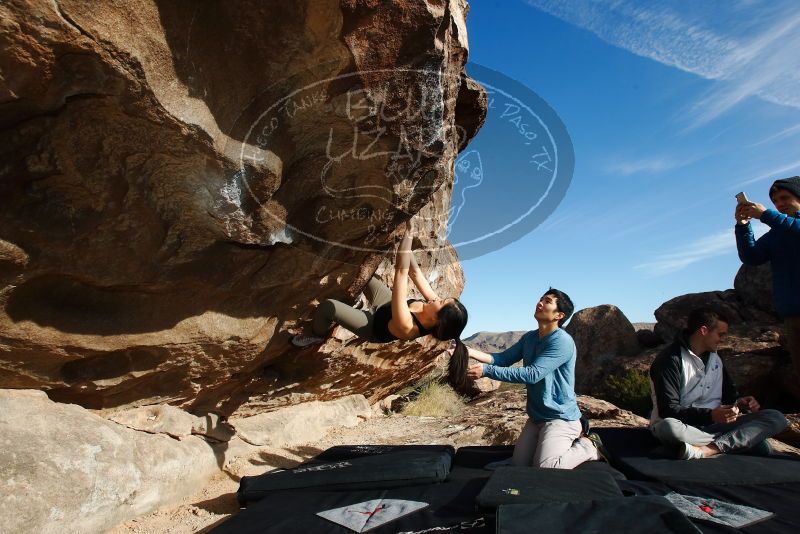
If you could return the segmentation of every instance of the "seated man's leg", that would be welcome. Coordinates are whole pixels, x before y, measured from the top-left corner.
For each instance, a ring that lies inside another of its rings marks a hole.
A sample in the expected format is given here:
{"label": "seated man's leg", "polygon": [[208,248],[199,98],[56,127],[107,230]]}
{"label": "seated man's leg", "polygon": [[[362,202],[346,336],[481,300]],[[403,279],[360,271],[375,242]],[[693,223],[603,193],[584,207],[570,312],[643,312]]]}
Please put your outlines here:
{"label": "seated man's leg", "polygon": [[512,457],[512,466],[518,466],[531,467],[538,443],[539,429],[539,424],[534,423],[532,419],[528,418],[515,445]]}
{"label": "seated man's leg", "polygon": [[[783,431],[787,426],[787,421],[783,414],[777,410],[765,409],[757,412],[739,416],[735,422],[727,424],[732,428],[717,436],[713,443],[722,453],[744,449],[748,449],[758,445],[765,440]],[[713,429],[715,425],[706,428]]]}
{"label": "seated man's leg", "polygon": [[651,431],[660,442],[665,445],[679,445],[683,443],[688,443],[695,446],[700,446],[707,445],[713,442],[715,438],[715,434],[707,432],[691,425],[687,425],[679,420],[674,418],[665,418],[650,426]]}
{"label": "seated man's leg", "polygon": [[539,443],[534,456],[534,466],[549,468],[571,469],[586,461],[597,460],[598,456],[597,450],[589,439],[581,436],[582,428],[580,421],[553,420],[545,423],[539,433]]}

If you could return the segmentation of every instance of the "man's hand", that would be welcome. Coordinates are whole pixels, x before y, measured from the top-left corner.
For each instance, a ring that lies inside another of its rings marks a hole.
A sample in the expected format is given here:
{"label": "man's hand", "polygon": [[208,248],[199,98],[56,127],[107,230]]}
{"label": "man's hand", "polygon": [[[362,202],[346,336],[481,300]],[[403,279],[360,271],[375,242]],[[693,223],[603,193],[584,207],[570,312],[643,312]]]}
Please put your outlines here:
{"label": "man's hand", "polygon": [[752,218],[759,219],[766,209],[764,205],[757,203],[749,203],[745,204],[742,204],[737,207],[737,214],[741,214],[745,218],[749,219]]}
{"label": "man's hand", "polygon": [[738,408],[734,405],[722,405],[711,410],[711,416],[713,423],[729,423],[733,422],[737,419],[739,412]]}
{"label": "man's hand", "polygon": [[480,363],[476,363],[469,366],[467,372],[467,377],[476,380],[482,377],[484,369],[484,364]]}
{"label": "man's hand", "polygon": [[736,404],[739,408],[752,413],[756,412],[760,410],[760,405],[753,396],[745,396],[737,399]]}
{"label": "man's hand", "polygon": [[735,212],[735,219],[738,224],[746,224],[750,221],[750,217],[745,216],[743,210],[747,204],[737,204]]}

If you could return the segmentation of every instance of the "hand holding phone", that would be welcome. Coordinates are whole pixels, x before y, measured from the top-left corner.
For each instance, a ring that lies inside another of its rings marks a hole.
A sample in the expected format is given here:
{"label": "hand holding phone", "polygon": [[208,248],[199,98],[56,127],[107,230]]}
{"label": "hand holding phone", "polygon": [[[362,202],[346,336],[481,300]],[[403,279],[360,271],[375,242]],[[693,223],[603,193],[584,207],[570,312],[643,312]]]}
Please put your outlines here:
{"label": "hand holding phone", "polygon": [[741,207],[750,204],[750,202],[744,192],[740,192],[735,195],[737,202],[737,207],[735,215],[735,218],[738,224],[744,225],[749,221],[749,217],[740,216],[739,212]]}

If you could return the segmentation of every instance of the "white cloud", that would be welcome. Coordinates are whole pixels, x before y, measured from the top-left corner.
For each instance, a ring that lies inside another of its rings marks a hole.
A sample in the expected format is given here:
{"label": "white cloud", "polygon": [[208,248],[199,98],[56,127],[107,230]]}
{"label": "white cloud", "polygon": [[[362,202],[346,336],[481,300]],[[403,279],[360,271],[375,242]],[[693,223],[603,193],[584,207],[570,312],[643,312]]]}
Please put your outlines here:
{"label": "white cloud", "polygon": [[[730,228],[708,236],[697,239],[677,249],[657,256],[654,260],[634,266],[636,270],[644,271],[649,276],[661,276],[679,271],[694,263],[736,251],[734,229]],[[768,229],[765,225],[754,223],[754,232],[757,238],[764,234]]]}
{"label": "white cloud", "polygon": [[752,148],[787,138],[800,133],[800,124],[797,124],[767,137],[759,141],[748,146],[748,148]]}
{"label": "white cloud", "polygon": [[616,161],[607,165],[606,170],[607,174],[613,174],[626,176],[644,173],[652,174],[664,172],[682,165],[681,163],[663,158],[652,158],[646,159],[620,161]]}
{"label": "white cloud", "polygon": [[638,0],[528,0],[529,4],[563,20],[593,33],[608,43],[636,54],[718,82],[697,102],[689,109],[690,128],[709,122],[750,96],[756,96],[771,102],[800,109],[800,34],[800,12],[791,1],[751,2],[689,2],[674,0],[642,5]]}
{"label": "white cloud", "polygon": [[735,185],[732,189],[740,190],[745,186],[768,179],[774,180],[786,177],[789,173],[800,170],[800,160],[796,160],[796,161],[774,168],[769,171],[752,178],[746,179],[746,180]]}

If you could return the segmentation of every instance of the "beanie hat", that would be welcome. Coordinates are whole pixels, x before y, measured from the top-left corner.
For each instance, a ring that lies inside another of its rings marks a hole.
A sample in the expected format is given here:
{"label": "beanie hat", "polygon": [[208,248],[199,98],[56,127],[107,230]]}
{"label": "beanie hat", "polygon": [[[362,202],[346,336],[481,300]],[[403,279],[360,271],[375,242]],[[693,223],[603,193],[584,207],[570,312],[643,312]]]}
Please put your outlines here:
{"label": "beanie hat", "polygon": [[796,197],[800,198],[800,175],[788,178],[776,180],[771,187],[769,191],[769,196],[772,197],[775,192],[780,189],[790,192],[792,194]]}

